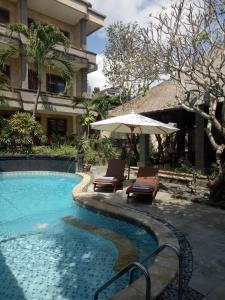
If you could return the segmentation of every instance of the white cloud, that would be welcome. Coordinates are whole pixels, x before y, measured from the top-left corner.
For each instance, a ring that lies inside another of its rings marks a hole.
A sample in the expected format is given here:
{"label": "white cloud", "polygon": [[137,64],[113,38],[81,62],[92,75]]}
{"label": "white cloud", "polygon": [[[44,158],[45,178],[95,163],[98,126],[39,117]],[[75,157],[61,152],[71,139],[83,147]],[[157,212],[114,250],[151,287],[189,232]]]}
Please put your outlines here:
{"label": "white cloud", "polygon": [[106,79],[103,73],[103,65],[104,55],[102,54],[98,54],[96,58],[96,62],[98,67],[98,70],[89,74],[88,77],[88,82],[92,90],[95,87],[99,87],[100,89],[104,89],[107,85]]}
{"label": "white cloud", "polygon": [[149,13],[154,14],[158,12],[162,6],[166,7],[171,3],[170,0],[112,0],[104,0],[106,1],[98,0],[89,0],[91,3],[94,9],[106,15],[105,23],[105,27],[109,26],[108,25],[117,21],[130,22],[137,22],[141,25],[147,25],[149,18]]}

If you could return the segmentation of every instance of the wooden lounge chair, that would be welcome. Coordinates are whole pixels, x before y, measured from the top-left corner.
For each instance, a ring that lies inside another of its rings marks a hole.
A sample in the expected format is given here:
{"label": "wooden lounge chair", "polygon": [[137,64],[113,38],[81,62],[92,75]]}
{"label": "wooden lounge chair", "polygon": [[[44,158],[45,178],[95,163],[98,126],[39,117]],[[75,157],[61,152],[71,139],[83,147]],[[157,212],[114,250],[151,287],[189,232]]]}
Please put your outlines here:
{"label": "wooden lounge chair", "polygon": [[95,179],[93,183],[94,185],[94,190],[95,192],[96,188],[101,189],[106,189],[108,188],[113,189],[114,193],[116,191],[117,187],[121,186],[124,178],[125,162],[122,160],[117,159],[113,159],[108,161],[108,166],[107,171],[105,176],[98,178]]}
{"label": "wooden lounge chair", "polygon": [[149,167],[140,167],[138,171],[137,178],[135,182],[130,186],[128,188],[126,192],[127,196],[127,202],[129,201],[130,195],[130,194],[137,195],[145,195],[150,197],[151,202],[153,201],[157,193],[159,185],[158,174],[158,170],[157,168]]}

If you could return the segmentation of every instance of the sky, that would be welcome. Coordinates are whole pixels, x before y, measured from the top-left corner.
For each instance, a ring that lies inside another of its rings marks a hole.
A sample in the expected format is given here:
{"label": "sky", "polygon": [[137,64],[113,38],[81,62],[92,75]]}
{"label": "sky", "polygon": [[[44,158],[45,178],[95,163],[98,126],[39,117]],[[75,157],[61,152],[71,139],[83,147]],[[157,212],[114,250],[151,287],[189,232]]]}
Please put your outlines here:
{"label": "sky", "polygon": [[136,22],[142,26],[146,26],[148,22],[150,13],[153,14],[158,12],[162,8],[160,7],[165,7],[170,4],[170,0],[89,0],[93,8],[106,16],[105,23],[104,27],[88,37],[87,46],[87,50],[97,53],[96,61],[98,66],[98,70],[88,75],[88,82],[92,89],[95,87],[98,87],[102,89],[109,85],[108,84],[102,72],[103,66],[104,52],[105,46],[107,42],[106,35],[106,29],[109,25],[118,21],[129,22]]}

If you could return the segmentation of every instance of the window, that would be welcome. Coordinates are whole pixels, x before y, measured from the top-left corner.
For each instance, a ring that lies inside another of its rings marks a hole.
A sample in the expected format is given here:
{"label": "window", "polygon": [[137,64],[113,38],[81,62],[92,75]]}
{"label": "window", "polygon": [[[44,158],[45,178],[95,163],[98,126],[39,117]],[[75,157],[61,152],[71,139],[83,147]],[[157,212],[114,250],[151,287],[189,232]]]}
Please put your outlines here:
{"label": "window", "polygon": [[8,80],[9,82],[11,76],[10,67],[9,65],[4,65],[2,69],[1,70],[1,71],[3,75],[4,76],[1,76],[0,82],[3,83],[8,83]]}
{"label": "window", "polygon": [[4,73],[4,75],[8,77],[9,79],[11,75],[10,74],[10,66],[8,65],[4,65],[2,72]]}
{"label": "window", "polygon": [[61,135],[65,136],[67,132],[67,123],[66,119],[50,119],[49,117],[48,122],[48,135],[50,135],[50,136],[54,134],[57,135]]}
{"label": "window", "polygon": [[47,74],[47,91],[51,93],[64,93],[65,91],[66,83],[64,79],[60,76],[49,74]]}
{"label": "window", "polygon": [[31,18],[28,18],[28,27],[32,26],[30,25],[35,21]]}
{"label": "window", "polygon": [[70,33],[66,31],[62,30],[60,30],[65,36],[66,37],[69,39],[70,39]]}
{"label": "window", "polygon": [[8,24],[10,21],[10,14],[8,10],[1,8],[0,9],[0,23]]}
{"label": "window", "polygon": [[32,70],[28,70],[28,88],[32,90],[37,90],[38,86],[38,79],[37,74],[36,72]]}

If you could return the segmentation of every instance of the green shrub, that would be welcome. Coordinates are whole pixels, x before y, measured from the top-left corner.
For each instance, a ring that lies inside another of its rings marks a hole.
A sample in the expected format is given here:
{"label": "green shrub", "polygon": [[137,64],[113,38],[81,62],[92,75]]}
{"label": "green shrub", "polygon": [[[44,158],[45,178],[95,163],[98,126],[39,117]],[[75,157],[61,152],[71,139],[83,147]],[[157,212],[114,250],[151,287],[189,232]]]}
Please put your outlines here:
{"label": "green shrub", "polygon": [[15,153],[15,152],[20,153],[31,153],[33,145],[39,143],[44,142],[46,138],[43,133],[42,126],[28,113],[23,113],[19,112],[12,115],[9,120],[6,121],[1,131],[0,142],[2,150],[3,150]]}
{"label": "green shrub", "polygon": [[7,124],[7,120],[5,119],[0,115],[0,133],[1,137],[4,131],[4,127],[5,128]]}
{"label": "green shrub", "polygon": [[193,176],[193,185],[194,187],[193,192],[197,193],[197,177],[201,175],[201,170],[196,169],[185,157],[178,159],[178,167],[174,170],[178,172],[183,172],[188,173]]}
{"label": "green shrub", "polygon": [[117,152],[113,149],[111,140],[109,138],[103,137],[104,138],[94,139],[87,139],[83,138],[81,141],[83,145],[84,151],[84,161],[89,164],[104,164],[107,160],[112,159],[117,157]]}
{"label": "green shrub", "polygon": [[45,155],[49,155],[53,156],[58,155],[66,155],[75,157],[77,153],[77,149],[75,147],[68,145],[59,145],[58,147],[46,146],[39,146],[33,147],[33,148],[32,152],[35,154]]}
{"label": "green shrub", "polygon": [[188,158],[182,157],[178,159],[178,161],[176,171],[179,172],[185,172],[189,173],[193,168],[193,167],[189,161],[186,159]]}

